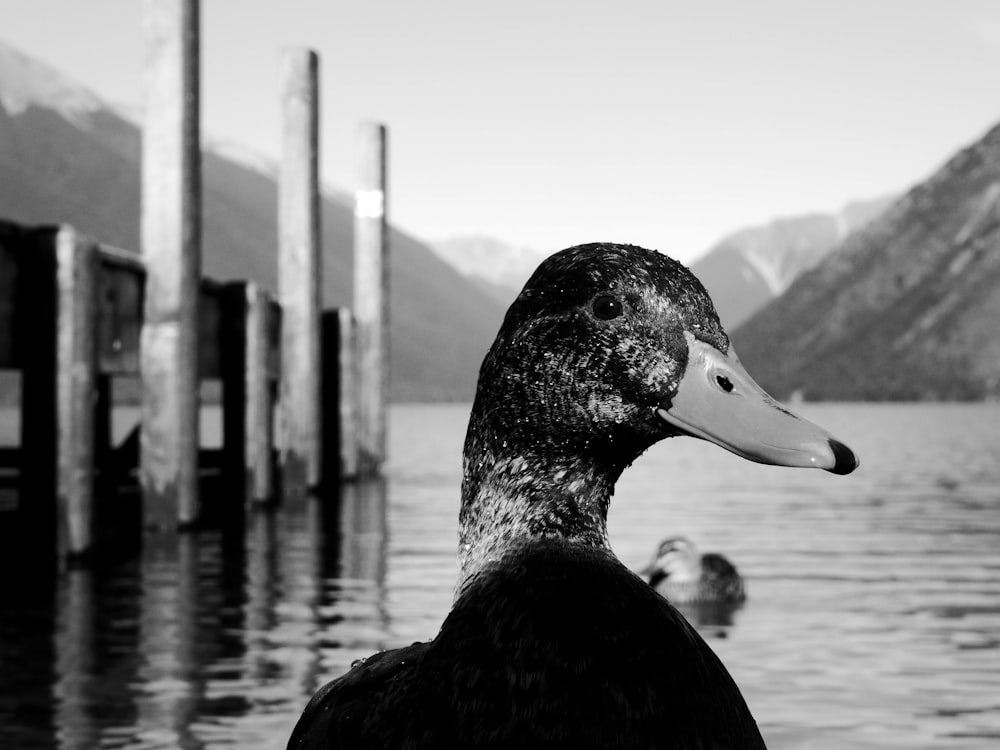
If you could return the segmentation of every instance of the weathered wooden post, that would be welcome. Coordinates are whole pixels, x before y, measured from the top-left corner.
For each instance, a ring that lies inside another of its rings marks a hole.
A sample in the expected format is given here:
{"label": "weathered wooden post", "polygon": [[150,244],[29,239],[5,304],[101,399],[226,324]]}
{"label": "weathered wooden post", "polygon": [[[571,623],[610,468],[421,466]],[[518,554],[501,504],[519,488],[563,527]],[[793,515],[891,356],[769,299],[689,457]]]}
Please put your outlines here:
{"label": "weathered wooden post", "polygon": [[57,353],[54,339],[57,329],[58,302],[56,276],[55,229],[16,229],[11,233],[16,255],[14,295],[13,316],[15,361],[21,372],[21,415],[19,497],[15,519],[18,534],[7,541],[12,542],[16,553],[9,558],[17,563],[24,578],[45,579],[58,567],[59,554],[58,463],[59,448],[57,390]]}
{"label": "weathered wooden post", "polygon": [[16,322],[16,305],[19,282],[17,247],[23,231],[19,226],[0,220],[0,368],[8,369],[16,367],[17,363],[15,355],[14,331]]}
{"label": "weathered wooden post", "polygon": [[225,289],[221,346],[223,391],[224,466],[234,487],[242,487],[243,503],[266,502],[273,497],[273,469],[271,457],[271,444],[273,433],[270,352],[271,299],[263,289],[254,282],[230,282]]}
{"label": "weathered wooden post", "polygon": [[62,226],[56,236],[57,319],[56,368],[57,392],[57,493],[59,513],[58,534],[60,553],[76,556],[88,552],[94,542],[94,480],[96,427],[95,412],[97,389],[97,297],[99,262],[97,245],[69,226]]}
{"label": "weathered wooden post", "polygon": [[14,543],[37,552],[45,548],[53,563],[67,556],[79,556],[89,551],[94,543],[95,405],[97,373],[98,245],[69,226],[13,231],[18,247],[16,267],[17,286],[9,289],[15,302],[12,312],[17,356],[15,363],[22,371],[21,471],[17,520],[20,532]]}
{"label": "weathered wooden post", "polygon": [[255,284],[249,284],[247,289],[246,346],[247,379],[246,418],[248,433],[246,437],[246,467],[250,484],[249,498],[257,503],[272,500],[275,493],[272,448],[275,433],[273,416],[274,412],[273,385],[276,380],[271,333],[275,320],[276,307],[273,297]]}
{"label": "weathered wooden post", "polygon": [[338,334],[337,359],[339,416],[338,420],[340,437],[339,451],[341,476],[345,479],[355,479],[359,472],[358,442],[357,431],[358,427],[357,328],[355,316],[349,308],[340,307],[336,310]]}
{"label": "weathered wooden post", "polygon": [[357,479],[358,471],[356,351],[356,330],[354,316],[349,308],[341,307],[323,313],[322,379],[323,397],[323,431],[324,467],[329,472],[326,481]]}
{"label": "weathered wooden post", "polygon": [[322,276],[318,176],[318,57],[312,49],[284,49],[281,60],[284,129],[279,191],[279,241],[278,296],[282,310],[281,333],[281,373],[279,391],[280,432],[279,438],[284,497],[300,497],[320,483],[322,455],[320,369],[320,288]]}
{"label": "weathered wooden post", "polygon": [[201,269],[201,193],[199,115],[199,0],[144,0],[144,18],[146,37],[145,83],[146,101],[143,133],[141,243],[147,271],[143,325],[141,336],[142,417],[141,446],[141,478],[144,500],[144,523],[149,527],[170,528],[195,522],[199,514],[198,489],[198,347],[199,281]]}
{"label": "weathered wooden post", "polygon": [[364,123],[359,130],[358,188],[356,192],[354,250],[354,309],[357,322],[358,434],[358,467],[360,476],[377,476],[386,457],[386,444],[388,388],[388,343],[389,321],[388,298],[388,235],[386,202],[386,127],[379,123]]}

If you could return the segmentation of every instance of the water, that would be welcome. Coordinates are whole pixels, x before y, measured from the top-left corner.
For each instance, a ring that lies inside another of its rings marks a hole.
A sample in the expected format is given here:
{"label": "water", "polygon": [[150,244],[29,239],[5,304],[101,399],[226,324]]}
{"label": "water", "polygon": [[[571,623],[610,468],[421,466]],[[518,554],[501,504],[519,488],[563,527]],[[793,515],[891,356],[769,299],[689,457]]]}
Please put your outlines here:
{"label": "water", "polygon": [[[850,477],[753,465],[703,442],[679,438],[657,445],[626,472],[613,501],[609,523],[613,547],[632,568],[645,564],[660,537],[683,532],[704,548],[726,553],[748,578],[749,600],[728,625],[705,626],[703,633],[739,683],[772,750],[784,748],[988,748],[1000,745],[1000,405],[809,405],[803,410],[858,451],[863,467]],[[460,454],[467,406],[400,406],[392,410],[391,461],[386,484],[348,489],[326,515],[313,506],[254,517],[244,548],[214,532],[185,536],[180,544],[146,548],[142,558],[104,572],[70,571],[55,592],[33,603],[0,608],[0,748],[282,748],[297,716],[315,688],[374,650],[432,637],[449,608],[454,580]]]}

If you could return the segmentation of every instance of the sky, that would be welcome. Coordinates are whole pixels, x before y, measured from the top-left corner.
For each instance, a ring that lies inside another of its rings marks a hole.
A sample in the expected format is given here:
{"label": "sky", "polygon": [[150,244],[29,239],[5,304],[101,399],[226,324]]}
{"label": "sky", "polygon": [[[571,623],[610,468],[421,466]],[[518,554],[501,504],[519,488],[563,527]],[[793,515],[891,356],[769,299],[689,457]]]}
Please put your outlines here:
{"label": "sky", "polygon": [[[202,0],[202,126],[205,140],[229,142],[277,159],[280,149],[279,56],[283,47],[312,47],[320,57],[321,179],[327,185],[353,190],[357,126],[364,121],[379,120],[389,127],[389,217],[395,225],[425,240],[475,233],[548,252],[589,240],[630,242],[656,248],[688,264],[731,231],[790,215],[838,209],[848,202],[902,192],[931,174],[952,154],[1000,121],[1000,3],[989,0],[687,0],[495,0]],[[142,6],[141,0],[0,0],[0,39],[72,76],[109,102],[133,108],[142,106]]]}

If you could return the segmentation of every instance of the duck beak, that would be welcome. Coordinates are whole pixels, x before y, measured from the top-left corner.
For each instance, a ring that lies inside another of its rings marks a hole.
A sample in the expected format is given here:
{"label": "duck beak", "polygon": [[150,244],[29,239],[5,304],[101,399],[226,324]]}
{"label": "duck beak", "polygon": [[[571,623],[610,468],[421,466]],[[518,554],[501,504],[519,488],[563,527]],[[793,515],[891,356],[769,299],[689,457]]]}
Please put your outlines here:
{"label": "duck beak", "polygon": [[686,333],[689,352],[687,367],[673,399],[657,409],[658,416],[686,433],[715,443],[738,455],[755,462],[792,467],[821,468],[836,474],[847,474],[858,468],[859,462],[854,452],[819,426],[798,416],[771,398],[747,373],[731,348],[728,355]]}

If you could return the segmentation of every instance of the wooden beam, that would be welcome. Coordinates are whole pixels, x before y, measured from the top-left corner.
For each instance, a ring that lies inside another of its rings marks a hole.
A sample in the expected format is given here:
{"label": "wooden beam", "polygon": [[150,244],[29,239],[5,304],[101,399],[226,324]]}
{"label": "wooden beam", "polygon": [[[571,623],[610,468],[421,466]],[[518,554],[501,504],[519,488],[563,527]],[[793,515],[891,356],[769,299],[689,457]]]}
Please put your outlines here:
{"label": "wooden beam", "polygon": [[57,485],[59,512],[59,551],[72,556],[79,556],[91,550],[94,539],[95,404],[97,373],[98,252],[96,244],[69,226],[62,226],[56,235],[57,315],[56,367],[57,375],[58,474]]}
{"label": "wooden beam", "polygon": [[133,376],[139,374],[139,346],[142,324],[145,271],[141,261],[141,256],[101,246],[99,250],[100,264],[98,299],[98,323],[97,340],[99,368],[102,373]]}
{"label": "wooden beam", "polygon": [[386,181],[386,127],[378,123],[364,123],[359,130],[358,174],[359,182],[356,192],[354,250],[354,310],[357,321],[358,437],[359,474],[369,476],[378,474],[386,457],[386,444],[388,388],[388,343],[389,321],[388,296],[388,241]]}
{"label": "wooden beam", "polygon": [[21,232],[19,227],[0,221],[0,368],[11,368],[15,366],[14,345],[15,307],[16,291],[18,283],[18,265],[16,247]]}
{"label": "wooden beam", "polygon": [[264,503],[273,499],[275,494],[272,448],[274,441],[274,379],[270,362],[271,357],[270,334],[275,306],[272,297],[256,284],[247,283],[247,312],[245,320],[245,349],[246,384],[245,418],[247,426],[246,445],[246,469],[248,480],[247,498],[254,503]]}
{"label": "wooden beam", "polygon": [[146,108],[143,134],[141,244],[147,272],[141,346],[142,399],[141,470],[145,526],[168,529],[193,523],[199,515],[197,458],[199,445],[197,344],[201,261],[201,177],[199,123],[199,4],[197,0],[145,0],[146,53],[145,70]]}
{"label": "wooden beam", "polygon": [[320,484],[322,456],[320,370],[320,287],[322,276],[320,230],[318,164],[318,57],[313,50],[295,48],[284,50],[281,57],[283,127],[283,152],[280,172],[278,297],[282,310],[280,401],[280,460],[282,467],[283,494],[287,497],[300,497]]}
{"label": "wooden beam", "polygon": [[14,556],[24,573],[40,581],[56,570],[59,555],[58,536],[59,518],[57,501],[58,451],[56,345],[57,293],[56,289],[55,230],[47,228],[24,231],[18,249],[19,278],[14,309],[15,325],[15,358],[21,370],[21,419],[19,497],[14,525],[18,532],[12,541],[16,552]]}
{"label": "wooden beam", "polygon": [[349,308],[341,307],[323,313],[323,365],[322,370],[323,402],[324,468],[329,471],[330,479],[351,480],[358,477],[357,397],[356,356],[356,329],[354,317]]}
{"label": "wooden beam", "polygon": [[222,360],[224,426],[223,452],[227,482],[241,498],[243,505],[270,501],[274,494],[274,484],[272,456],[273,418],[272,379],[269,370],[269,332],[272,307],[270,296],[254,282],[231,282],[225,290],[221,346]]}
{"label": "wooden beam", "polygon": [[337,308],[338,343],[337,352],[337,375],[339,411],[340,457],[340,476],[345,479],[356,479],[359,473],[358,430],[357,322],[350,308]]}
{"label": "wooden beam", "polygon": [[247,383],[251,375],[246,369],[247,330],[246,323],[248,311],[247,301],[249,284],[245,282],[233,282],[226,284],[221,296],[220,312],[221,316],[218,342],[222,387],[222,470],[228,496],[224,513],[238,512],[241,516],[247,504],[248,483],[246,446],[250,430],[246,417]]}
{"label": "wooden beam", "polygon": [[221,346],[224,335],[222,328],[224,297],[226,285],[209,279],[203,279],[199,286],[198,354],[198,380],[223,378],[222,348]]}

